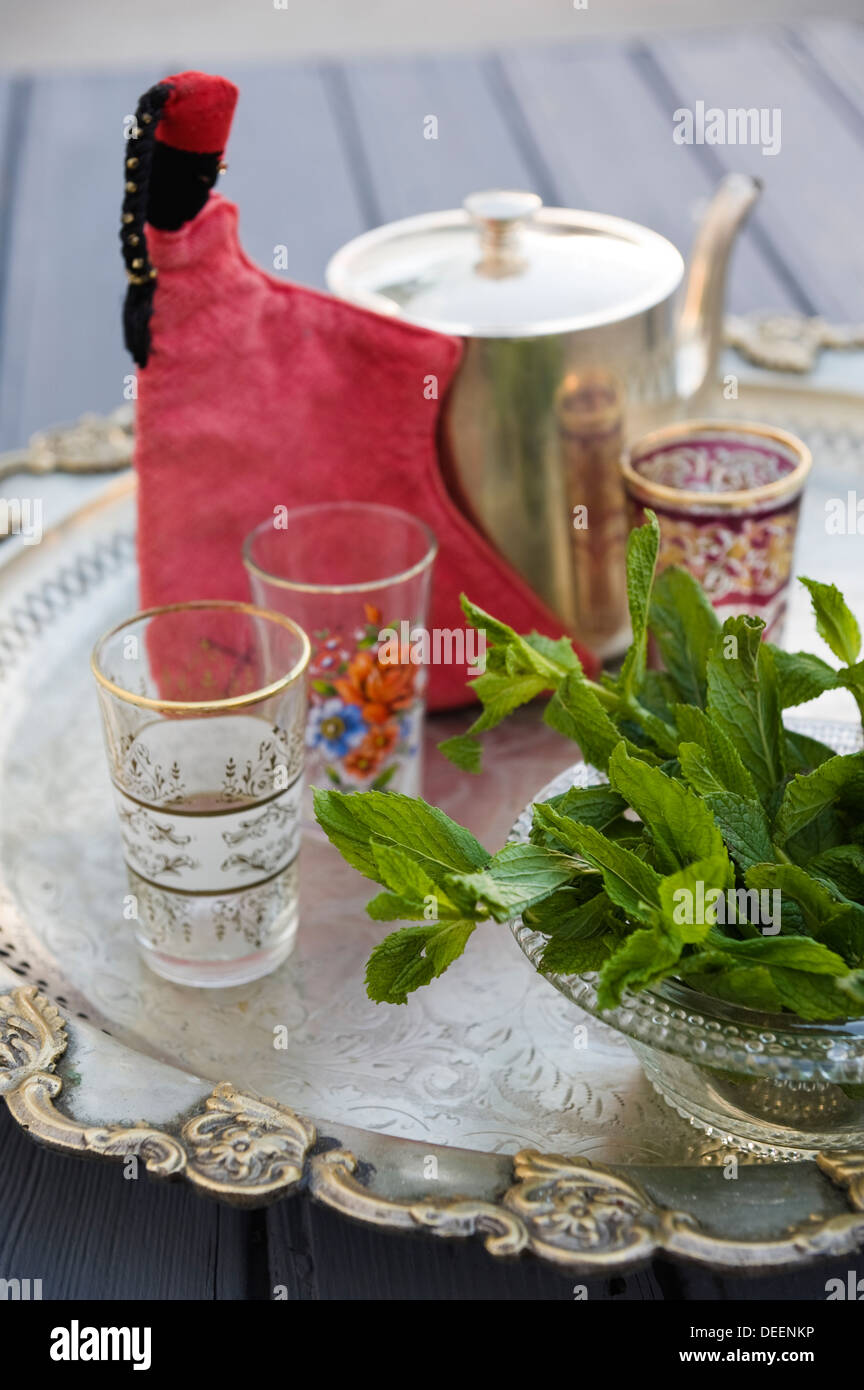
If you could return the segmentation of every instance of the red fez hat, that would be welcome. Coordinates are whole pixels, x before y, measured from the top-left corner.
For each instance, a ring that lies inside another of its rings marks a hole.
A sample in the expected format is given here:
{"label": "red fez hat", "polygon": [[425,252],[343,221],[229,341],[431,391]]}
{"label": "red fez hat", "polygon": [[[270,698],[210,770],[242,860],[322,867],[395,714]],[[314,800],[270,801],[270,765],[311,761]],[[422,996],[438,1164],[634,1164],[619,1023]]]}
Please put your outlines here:
{"label": "red fez hat", "polygon": [[171,147],[192,153],[221,154],[226,147],[239,89],[226,78],[195,71],[188,71],[164,79],[163,85],[172,88],[163,108],[156,132],[156,140]]}

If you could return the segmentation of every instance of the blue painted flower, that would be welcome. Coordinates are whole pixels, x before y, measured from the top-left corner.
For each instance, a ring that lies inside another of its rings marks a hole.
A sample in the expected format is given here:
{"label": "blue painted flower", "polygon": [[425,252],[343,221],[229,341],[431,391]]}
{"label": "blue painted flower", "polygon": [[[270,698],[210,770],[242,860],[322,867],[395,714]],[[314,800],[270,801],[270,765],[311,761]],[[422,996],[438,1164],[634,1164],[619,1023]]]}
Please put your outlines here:
{"label": "blue painted flower", "polygon": [[367,732],[368,727],[358,706],[343,703],[338,697],[327,699],[322,705],[312,707],[307,725],[306,737],[307,747],[321,747],[330,757],[341,758],[360,742]]}

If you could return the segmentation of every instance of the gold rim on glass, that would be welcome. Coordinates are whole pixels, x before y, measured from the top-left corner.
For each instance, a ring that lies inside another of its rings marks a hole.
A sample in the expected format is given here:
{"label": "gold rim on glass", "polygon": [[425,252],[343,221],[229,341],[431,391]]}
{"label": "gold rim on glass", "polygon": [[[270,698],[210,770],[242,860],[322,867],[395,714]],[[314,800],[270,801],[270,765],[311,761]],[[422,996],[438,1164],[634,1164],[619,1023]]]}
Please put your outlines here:
{"label": "gold rim on glass", "polygon": [[[94,645],[90,663],[93,674],[100,686],[122,701],[147,709],[163,712],[208,712],[237,709],[262,702],[286,690],[303,676],[311,656],[311,644],[305,631],[293,620],[281,614],[245,602],[226,600],[196,600],[159,606],[143,610],[119,623],[104,633]],[[210,701],[183,701],[161,700],[127,691],[108,678],[99,668],[99,658],[105,644],[118,633],[144,620],[170,613],[205,609],[231,611],[275,623],[292,632],[301,641],[301,656],[286,675],[268,685],[242,695]]]}
{"label": "gold rim on glass", "polygon": [[378,579],[341,584],[323,584],[290,580],[262,568],[252,557],[252,547],[258,535],[273,528],[273,522],[268,519],[258,524],[245,538],[242,549],[242,558],[247,570],[265,582],[289,591],[322,594],[338,594],[368,592],[406,582],[420,575],[434,562],[439,548],[437,539],[429,526],[421,519],[400,509],[376,503],[335,502],[331,503],[316,503],[293,509],[287,514],[291,517],[299,517],[306,513],[337,510],[361,510],[378,512],[410,522],[425,534],[428,548],[423,557],[412,565],[395,574]]}
{"label": "gold rim on glass", "polygon": [[[641,502],[655,500],[674,508],[701,508],[715,510],[729,510],[740,507],[758,507],[770,502],[786,500],[802,489],[812,465],[812,454],[806,445],[796,436],[782,428],[749,422],[707,419],[680,422],[659,429],[640,438],[630,448],[628,457],[622,458],[620,468],[629,492]],[[754,488],[723,492],[710,492],[677,488],[648,480],[633,467],[632,459],[663,446],[696,439],[701,433],[755,435],[778,444],[799,459],[791,472],[773,481]]]}

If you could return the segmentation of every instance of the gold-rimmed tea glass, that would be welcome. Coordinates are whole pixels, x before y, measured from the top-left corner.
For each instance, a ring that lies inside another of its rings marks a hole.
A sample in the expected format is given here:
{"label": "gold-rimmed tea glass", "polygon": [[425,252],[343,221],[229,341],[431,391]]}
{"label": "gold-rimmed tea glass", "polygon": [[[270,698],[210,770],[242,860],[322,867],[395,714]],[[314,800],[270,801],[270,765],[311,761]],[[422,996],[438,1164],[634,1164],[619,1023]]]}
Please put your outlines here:
{"label": "gold-rimmed tea glass", "polygon": [[675,563],[691,572],[699,581],[721,618],[748,612],[765,620],[765,637],[778,643],[782,635],[787,607],[801,499],[812,461],[810,451],[798,437],[780,428],[748,422],[694,419],[673,424],[638,439],[621,465],[632,525],[640,525],[646,508],[655,511],[660,525],[659,570]]}
{"label": "gold-rimmed tea glass", "polygon": [[177,983],[208,987],[242,984],[270,972],[291,952],[297,927],[297,863],[305,750],[306,672],[311,647],[303,630],[287,618],[244,603],[203,601],[150,609],[127,619],[100,638],[91,655],[130,891],[117,910],[133,923],[141,954],[156,973]]}

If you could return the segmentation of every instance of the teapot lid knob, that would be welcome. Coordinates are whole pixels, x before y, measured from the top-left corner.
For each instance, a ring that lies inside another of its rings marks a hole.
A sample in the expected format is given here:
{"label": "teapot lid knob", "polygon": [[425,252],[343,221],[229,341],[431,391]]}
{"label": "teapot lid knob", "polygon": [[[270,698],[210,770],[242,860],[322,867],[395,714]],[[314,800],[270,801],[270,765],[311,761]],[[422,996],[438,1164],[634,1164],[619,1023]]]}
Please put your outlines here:
{"label": "teapot lid knob", "polygon": [[542,199],[536,194],[524,191],[495,189],[470,194],[463,202],[464,209],[479,226],[481,235],[481,257],[475,268],[479,274],[497,278],[517,274],[524,266],[524,261],[517,255],[515,247],[516,229],[520,223],[532,217],[542,207]]}
{"label": "teapot lid knob", "polygon": [[481,222],[510,222],[531,217],[542,205],[542,199],[537,195],[526,191],[494,189],[469,194],[464,200],[463,206],[470,216]]}

